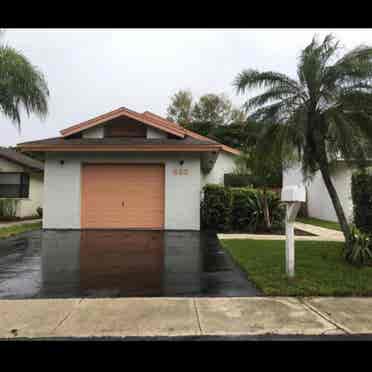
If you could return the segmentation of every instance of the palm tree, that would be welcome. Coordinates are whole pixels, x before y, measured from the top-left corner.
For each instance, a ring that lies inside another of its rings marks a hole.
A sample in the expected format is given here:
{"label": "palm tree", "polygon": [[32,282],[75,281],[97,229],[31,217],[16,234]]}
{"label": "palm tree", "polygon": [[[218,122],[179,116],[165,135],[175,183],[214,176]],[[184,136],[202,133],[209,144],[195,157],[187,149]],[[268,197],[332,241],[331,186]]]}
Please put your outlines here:
{"label": "palm tree", "polygon": [[21,125],[20,110],[21,108],[25,109],[28,116],[32,112],[42,118],[46,116],[48,109],[47,99],[49,95],[47,84],[41,72],[36,67],[32,65],[24,55],[13,48],[5,45],[0,45],[0,112],[13,121],[19,130]]}
{"label": "palm tree", "polygon": [[326,186],[345,237],[347,250],[351,248],[351,233],[341,204],[331,177],[332,166],[337,159],[343,158],[348,165],[355,164],[362,165],[368,154],[368,148],[372,141],[372,48],[368,46],[360,46],[345,54],[340,59],[337,55],[341,46],[332,35],[327,35],[321,43],[315,36],[311,43],[301,52],[297,68],[297,80],[280,73],[269,71],[245,70],[236,77],[234,84],[239,94],[254,88],[265,88],[264,92],[248,100],[245,104],[245,108],[250,114],[250,118],[260,122],[270,123],[264,131],[260,142],[262,146],[274,145],[282,149],[282,156],[289,148],[295,149],[302,164],[303,174],[308,178],[319,169]]}

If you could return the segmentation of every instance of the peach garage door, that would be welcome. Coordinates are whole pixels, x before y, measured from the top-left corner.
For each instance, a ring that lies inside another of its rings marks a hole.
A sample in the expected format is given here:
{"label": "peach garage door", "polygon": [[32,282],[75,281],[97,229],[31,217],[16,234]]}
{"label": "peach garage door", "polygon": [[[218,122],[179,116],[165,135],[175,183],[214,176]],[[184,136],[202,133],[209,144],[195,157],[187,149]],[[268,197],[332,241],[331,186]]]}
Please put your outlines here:
{"label": "peach garage door", "polygon": [[81,228],[124,228],[163,229],[164,225],[164,166],[157,164],[85,164],[82,169],[82,189]]}

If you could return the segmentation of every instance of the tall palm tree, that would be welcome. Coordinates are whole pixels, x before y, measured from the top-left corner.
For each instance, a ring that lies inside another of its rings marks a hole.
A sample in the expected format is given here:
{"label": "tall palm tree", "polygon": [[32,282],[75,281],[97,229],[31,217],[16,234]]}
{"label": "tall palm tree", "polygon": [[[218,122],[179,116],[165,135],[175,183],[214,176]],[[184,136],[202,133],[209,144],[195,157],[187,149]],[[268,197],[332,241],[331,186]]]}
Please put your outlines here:
{"label": "tall palm tree", "polygon": [[49,95],[47,84],[41,72],[36,67],[32,65],[24,55],[13,48],[5,45],[0,45],[0,112],[13,121],[19,130],[21,122],[20,111],[21,108],[25,109],[27,114],[34,113],[41,117],[45,117],[48,111],[47,99]]}
{"label": "tall palm tree", "polygon": [[264,92],[249,99],[244,105],[250,114],[250,118],[260,122],[270,123],[264,131],[260,142],[262,146],[272,145],[277,146],[284,152],[290,148],[298,150],[298,158],[302,164],[303,174],[308,178],[319,169],[331,199],[346,240],[346,248],[351,248],[351,235],[347,220],[331,177],[332,167],[337,159],[343,158],[348,165],[355,164],[362,165],[368,154],[368,149],[372,141],[372,48],[368,46],[360,46],[345,54],[340,59],[337,55],[341,46],[332,35],[327,35],[321,43],[315,36],[309,45],[301,52],[297,68],[297,80],[280,73],[271,71],[261,72],[254,70],[245,70],[238,75],[234,81],[238,94],[254,88],[265,88]]}

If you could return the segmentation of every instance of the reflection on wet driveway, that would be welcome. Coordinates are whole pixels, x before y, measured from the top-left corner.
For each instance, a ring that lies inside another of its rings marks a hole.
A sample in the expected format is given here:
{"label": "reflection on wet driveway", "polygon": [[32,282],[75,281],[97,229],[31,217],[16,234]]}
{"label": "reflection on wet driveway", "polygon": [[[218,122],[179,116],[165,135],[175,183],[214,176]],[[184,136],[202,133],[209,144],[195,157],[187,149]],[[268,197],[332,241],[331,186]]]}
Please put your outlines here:
{"label": "reflection on wet driveway", "polygon": [[178,296],[254,296],[259,294],[242,272],[232,261],[228,254],[222,250],[215,233],[183,231],[140,231],[118,230],[81,230],[61,231],[48,230],[28,232],[10,239],[0,241],[0,298],[47,298],[70,297],[96,297],[163,296],[167,297]]}

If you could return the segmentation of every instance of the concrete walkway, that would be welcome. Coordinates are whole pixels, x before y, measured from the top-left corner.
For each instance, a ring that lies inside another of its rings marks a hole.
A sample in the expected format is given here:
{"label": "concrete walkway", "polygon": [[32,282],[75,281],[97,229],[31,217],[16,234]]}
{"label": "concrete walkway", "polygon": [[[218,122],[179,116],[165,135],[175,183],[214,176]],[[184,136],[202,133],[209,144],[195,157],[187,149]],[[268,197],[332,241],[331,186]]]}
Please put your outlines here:
{"label": "concrete walkway", "polygon": [[[344,241],[344,237],[341,231],[334,230],[303,223],[295,222],[295,228],[315,235],[317,236],[312,236],[308,235],[300,236],[299,235],[295,236],[295,240],[300,241],[300,240],[311,241]],[[283,235],[247,234],[218,234],[218,239],[243,239],[266,240],[285,240],[287,236]]]}
{"label": "concrete walkway", "polygon": [[41,219],[31,219],[29,220],[18,221],[12,222],[0,222],[0,228],[15,226],[40,222],[43,220]]}
{"label": "concrete walkway", "polygon": [[372,334],[372,298],[307,298],[303,299],[284,297],[267,297],[237,298],[144,298],[98,299],[0,300],[0,339],[29,338],[52,338],[119,337],[156,337],[203,336],[238,336],[281,335],[338,335],[342,336],[353,335]]}

